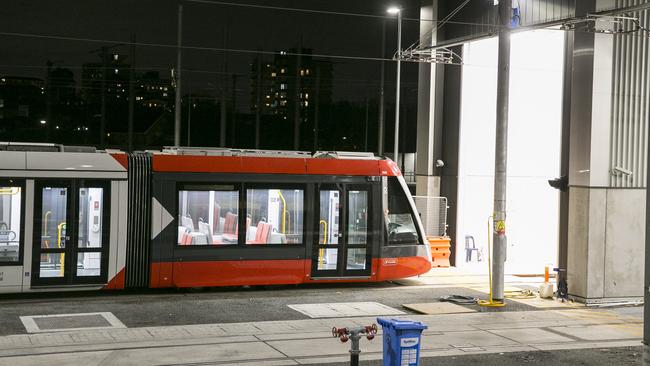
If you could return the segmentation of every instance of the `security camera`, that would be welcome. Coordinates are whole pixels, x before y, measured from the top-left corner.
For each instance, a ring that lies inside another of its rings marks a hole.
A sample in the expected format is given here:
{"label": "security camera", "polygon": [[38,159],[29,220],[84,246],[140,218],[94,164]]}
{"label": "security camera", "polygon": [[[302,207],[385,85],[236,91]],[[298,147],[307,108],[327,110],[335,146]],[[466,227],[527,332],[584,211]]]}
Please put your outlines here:
{"label": "security camera", "polygon": [[612,174],[615,175],[632,176],[633,174],[633,172],[627,169],[620,167],[617,166],[612,169]]}
{"label": "security camera", "polygon": [[445,166],[443,165],[445,165],[443,160],[439,159],[437,160],[436,160],[435,164],[436,168],[441,168]]}
{"label": "security camera", "polygon": [[548,180],[549,185],[554,188],[559,190],[562,192],[566,192],[568,189],[568,180],[567,176],[562,176],[559,178]]}

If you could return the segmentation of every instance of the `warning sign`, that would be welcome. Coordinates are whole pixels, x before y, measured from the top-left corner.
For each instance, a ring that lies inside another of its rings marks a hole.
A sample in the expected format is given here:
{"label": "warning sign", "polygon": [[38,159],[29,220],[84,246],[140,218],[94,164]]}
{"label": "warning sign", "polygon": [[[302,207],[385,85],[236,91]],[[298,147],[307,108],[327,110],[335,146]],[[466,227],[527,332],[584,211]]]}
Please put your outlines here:
{"label": "warning sign", "polygon": [[505,220],[497,220],[494,225],[495,227],[495,232],[499,235],[504,235],[506,231],[506,225]]}

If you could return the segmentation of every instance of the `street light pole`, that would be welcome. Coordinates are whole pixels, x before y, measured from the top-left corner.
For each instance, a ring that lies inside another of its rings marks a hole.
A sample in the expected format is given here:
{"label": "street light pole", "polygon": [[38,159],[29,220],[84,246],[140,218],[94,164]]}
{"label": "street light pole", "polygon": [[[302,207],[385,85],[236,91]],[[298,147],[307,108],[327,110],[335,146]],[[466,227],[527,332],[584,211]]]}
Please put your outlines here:
{"label": "street light pole", "polygon": [[492,282],[491,289],[492,299],[502,303],[504,299],[504,272],[507,240],[506,235],[506,194],[507,172],[507,142],[509,98],[510,54],[510,20],[512,16],[511,2],[501,0],[498,7],[500,22],[498,41],[497,102],[495,154],[494,201],[492,267]]}
{"label": "street light pole", "polygon": [[402,10],[399,8],[389,8],[388,11],[389,14],[397,14],[398,29],[397,52],[397,65],[396,88],[395,122],[394,141],[394,150],[393,159],[396,163],[398,162],[399,146],[399,126],[400,104],[401,70],[401,62],[400,58],[401,54],[401,42],[402,14]]}

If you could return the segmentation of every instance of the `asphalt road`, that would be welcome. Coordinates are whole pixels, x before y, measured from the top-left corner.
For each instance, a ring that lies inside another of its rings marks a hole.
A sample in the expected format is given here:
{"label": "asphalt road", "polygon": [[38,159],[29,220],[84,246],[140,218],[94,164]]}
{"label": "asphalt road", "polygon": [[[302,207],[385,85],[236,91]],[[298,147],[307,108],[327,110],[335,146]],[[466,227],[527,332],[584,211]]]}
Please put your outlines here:
{"label": "asphalt road", "polygon": [[[473,365],[490,366],[548,365],[595,366],[614,366],[641,365],[642,347],[625,347],[623,348],[589,349],[550,351],[526,352],[491,354],[426,358],[421,359],[420,365],[425,366],[469,366]],[[361,361],[359,366],[379,366],[383,365],[382,361]],[[326,364],[326,366],[349,366],[349,363]]]}
{"label": "asphalt road", "polygon": [[[26,332],[18,317],[24,315],[40,315],[97,312],[111,312],[130,328],[136,327],[176,325],[307,319],[305,315],[291,309],[287,305],[294,304],[373,301],[408,312],[400,305],[410,303],[434,302],[442,295],[460,294],[484,298],[484,294],[465,288],[434,288],[423,286],[410,286],[387,282],[370,284],[322,284],[293,286],[217,288],[193,290],[178,290],[127,292],[67,293],[48,293],[6,296],[0,297],[0,335],[19,334]],[[469,307],[479,311],[537,310],[525,305],[511,303],[507,307],[499,309],[482,308],[475,305]]]}

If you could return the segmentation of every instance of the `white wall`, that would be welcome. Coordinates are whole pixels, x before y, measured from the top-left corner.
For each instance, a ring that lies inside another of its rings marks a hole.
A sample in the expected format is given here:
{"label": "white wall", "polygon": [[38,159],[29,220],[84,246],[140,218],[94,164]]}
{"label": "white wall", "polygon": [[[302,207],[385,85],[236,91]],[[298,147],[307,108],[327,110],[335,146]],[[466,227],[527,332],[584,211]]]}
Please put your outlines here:
{"label": "white wall", "polygon": [[[562,70],[564,42],[563,32],[551,29],[512,34],[508,144],[507,228],[508,244],[507,273],[542,273],[544,264],[554,264],[557,258],[558,214],[558,193],[548,185],[547,180],[558,176],[560,167]],[[494,143],[495,136],[497,57],[497,38],[465,44],[462,88],[457,243],[457,265],[487,273],[487,261],[466,265],[464,235],[472,235],[487,258],[487,221],[493,210]]]}

